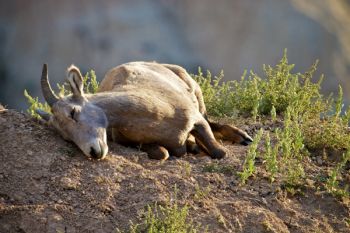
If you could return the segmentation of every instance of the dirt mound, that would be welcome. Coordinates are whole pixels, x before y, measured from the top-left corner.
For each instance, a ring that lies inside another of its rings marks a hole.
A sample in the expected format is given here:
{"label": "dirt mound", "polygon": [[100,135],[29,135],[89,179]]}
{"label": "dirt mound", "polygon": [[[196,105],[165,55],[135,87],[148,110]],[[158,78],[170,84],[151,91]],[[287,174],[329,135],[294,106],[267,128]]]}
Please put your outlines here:
{"label": "dirt mound", "polygon": [[[259,174],[245,186],[240,186],[235,172],[240,169],[246,153],[246,147],[231,145],[225,145],[230,154],[224,160],[214,161],[205,156],[189,156],[179,159],[173,159],[163,162],[149,160],[145,153],[110,142],[110,153],[104,161],[89,160],[72,144],[64,141],[52,129],[22,113],[9,110],[0,110],[0,232],[114,232],[118,229],[127,230],[131,221],[135,223],[142,221],[142,212],[146,206],[156,202],[165,203],[173,197],[175,184],[178,190],[178,199],[181,204],[187,203],[190,208],[190,215],[194,222],[208,227],[208,232],[350,232],[345,220],[350,218],[349,207],[327,194],[318,193],[311,187],[303,190],[303,194],[290,197],[276,185],[272,185]],[[310,165],[317,173],[317,167]],[[213,167],[220,168],[213,172]]]}

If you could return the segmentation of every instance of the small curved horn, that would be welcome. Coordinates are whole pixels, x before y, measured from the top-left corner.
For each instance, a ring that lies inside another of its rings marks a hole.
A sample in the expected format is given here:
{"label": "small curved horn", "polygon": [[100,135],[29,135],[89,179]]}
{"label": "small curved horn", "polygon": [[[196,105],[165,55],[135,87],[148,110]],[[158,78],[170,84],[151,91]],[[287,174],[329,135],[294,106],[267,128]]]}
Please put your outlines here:
{"label": "small curved horn", "polygon": [[58,101],[58,98],[54,93],[50,85],[48,78],[48,68],[47,64],[44,64],[43,67],[41,79],[41,86],[43,95],[46,101],[49,105],[51,108],[53,104]]}

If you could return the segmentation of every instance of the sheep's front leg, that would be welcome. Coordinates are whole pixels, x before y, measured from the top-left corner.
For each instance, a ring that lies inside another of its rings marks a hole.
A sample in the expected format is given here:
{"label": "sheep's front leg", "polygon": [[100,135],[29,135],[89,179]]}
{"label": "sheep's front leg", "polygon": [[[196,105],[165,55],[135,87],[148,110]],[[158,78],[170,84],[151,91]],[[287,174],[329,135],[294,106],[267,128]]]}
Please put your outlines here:
{"label": "sheep's front leg", "polygon": [[152,159],[161,160],[165,160],[169,158],[169,154],[168,150],[164,147],[156,144],[142,144],[140,148],[143,151],[147,153],[149,158]]}
{"label": "sheep's front leg", "polygon": [[168,147],[167,147],[171,156],[180,157],[181,157],[187,154],[186,145],[182,145],[184,146]]}
{"label": "sheep's front leg", "polygon": [[168,150],[164,147],[160,146],[156,144],[141,144],[141,145],[138,143],[132,142],[129,140],[115,128],[113,128],[112,131],[112,137],[113,141],[125,146],[140,147],[141,151],[143,151],[147,153],[149,158],[151,159],[164,160],[168,159],[169,155],[169,154]]}
{"label": "sheep's front leg", "polygon": [[122,134],[121,134],[117,128],[112,128],[112,140],[117,143],[125,146],[130,146],[134,147],[138,145],[137,143],[133,142],[128,139]]}

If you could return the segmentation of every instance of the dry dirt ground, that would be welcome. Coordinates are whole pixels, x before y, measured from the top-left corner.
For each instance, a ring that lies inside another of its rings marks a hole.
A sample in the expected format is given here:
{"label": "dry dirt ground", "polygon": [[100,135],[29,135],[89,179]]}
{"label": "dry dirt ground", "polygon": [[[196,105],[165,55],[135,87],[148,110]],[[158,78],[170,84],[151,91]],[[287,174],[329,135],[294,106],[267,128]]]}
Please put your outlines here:
{"label": "dry dirt ground", "polygon": [[[155,203],[164,204],[174,199],[174,185],[178,190],[178,201],[182,204],[188,203],[190,210],[190,217],[194,223],[199,223],[210,232],[349,232],[349,205],[325,193],[316,191],[313,180],[300,194],[289,196],[276,184],[271,185],[261,172],[254,179],[250,179],[247,185],[240,186],[236,171],[240,170],[247,151],[246,147],[227,144],[228,156],[220,161],[214,161],[206,156],[197,156],[191,155],[162,162],[148,159],[145,153],[110,142],[110,152],[107,159],[100,161],[89,160],[72,144],[63,140],[58,134],[44,124],[32,119],[28,115],[11,110],[1,109],[0,114],[0,232],[55,232],[112,232],[128,230],[130,222],[138,223],[143,221],[143,212],[146,206]],[[310,160],[310,171],[317,174],[319,167]],[[225,168],[215,172],[208,172],[209,168],[216,167]],[[252,131],[255,126],[246,126]]]}

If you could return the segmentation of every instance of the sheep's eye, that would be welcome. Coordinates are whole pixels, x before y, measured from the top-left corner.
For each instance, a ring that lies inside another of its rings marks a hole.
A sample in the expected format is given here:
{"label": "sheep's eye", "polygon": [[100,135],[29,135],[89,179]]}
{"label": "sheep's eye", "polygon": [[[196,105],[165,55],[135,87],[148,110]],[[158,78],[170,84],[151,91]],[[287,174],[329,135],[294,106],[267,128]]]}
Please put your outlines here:
{"label": "sheep's eye", "polygon": [[75,113],[76,111],[74,107],[70,113],[70,116],[73,120],[74,119]]}

